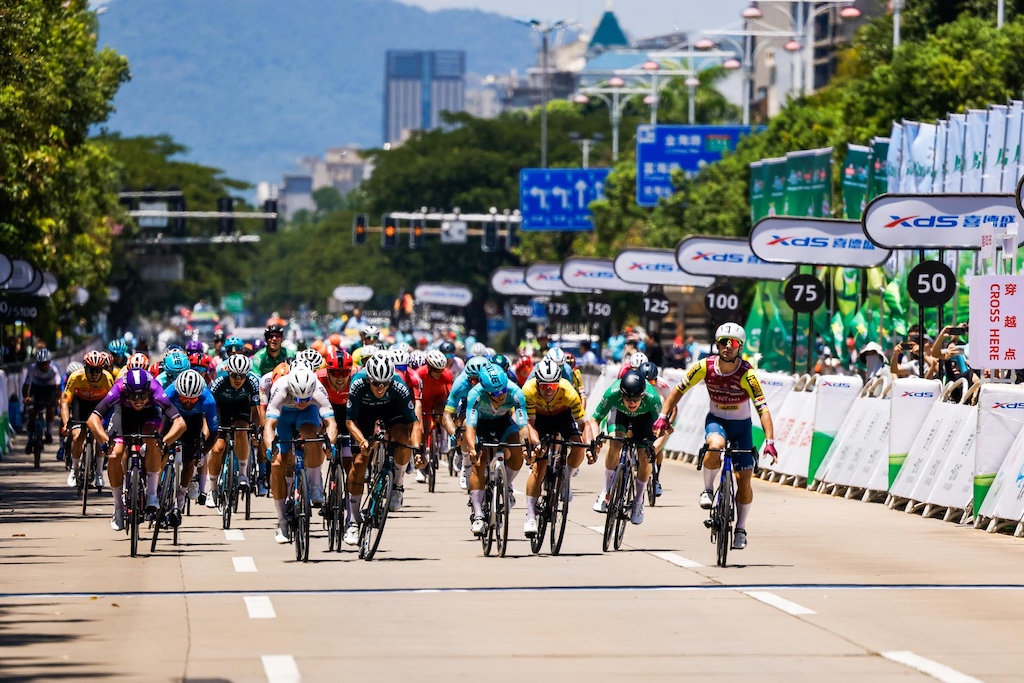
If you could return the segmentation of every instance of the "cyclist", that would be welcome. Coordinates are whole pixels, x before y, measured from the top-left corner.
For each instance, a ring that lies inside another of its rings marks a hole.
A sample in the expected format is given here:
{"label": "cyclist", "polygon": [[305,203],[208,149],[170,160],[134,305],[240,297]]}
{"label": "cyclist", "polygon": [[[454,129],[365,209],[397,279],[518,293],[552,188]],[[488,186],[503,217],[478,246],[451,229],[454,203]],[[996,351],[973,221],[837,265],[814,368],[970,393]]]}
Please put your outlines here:
{"label": "cyclist", "polygon": [[[435,417],[444,414],[445,404],[452,388],[453,381],[451,373],[447,366],[447,358],[439,350],[435,349],[427,352],[425,364],[416,371],[422,384],[422,415],[425,419],[424,434],[432,436],[435,424]],[[441,453],[448,453],[450,449],[448,439],[443,439],[441,444],[429,444],[437,447]],[[421,470],[417,470],[417,481],[426,480]]]}
{"label": "cyclist", "polygon": [[[347,426],[353,443],[359,446],[349,478],[348,512],[350,521],[357,519],[369,455],[370,442],[368,436],[373,436],[377,421],[383,421],[391,439],[416,448],[420,446],[422,435],[415,413],[415,407],[410,390],[397,376],[392,362],[387,354],[378,354],[368,360],[364,371],[354,377],[350,387],[346,413]],[[402,446],[395,449],[395,482],[389,498],[389,510],[399,510],[404,502],[404,474],[412,455],[409,448]],[[345,536],[347,544],[351,538],[353,545],[358,537],[358,529],[354,529],[351,522]]]}
{"label": "cyclist", "polygon": [[213,346],[209,351],[210,355],[222,360],[226,359],[228,354],[225,341],[225,331],[221,328],[217,328],[213,334]]}
{"label": "cyclist", "polygon": [[[181,520],[180,511],[184,506],[186,494],[197,465],[202,459],[203,454],[209,451],[217,437],[219,426],[216,400],[201,374],[193,370],[186,370],[179,374],[173,383],[166,391],[167,398],[178,411],[185,423],[185,430],[181,437],[182,472],[178,490],[176,491],[177,505],[168,520],[171,526],[178,526]],[[206,427],[207,435],[204,439],[204,423]]]}
{"label": "cyclist", "polygon": [[108,343],[108,349],[111,359],[111,366],[109,369],[114,377],[118,375],[120,370],[124,365],[129,354],[129,348],[127,342],[123,339],[115,339]]}
{"label": "cyclist", "polygon": [[[665,399],[672,387],[664,378],[660,377],[660,370],[656,364],[648,361],[639,366],[637,370],[657,392],[661,400]],[[654,442],[656,454],[656,461],[660,473],[664,458],[664,447],[672,430],[670,426],[666,431],[657,436]],[[656,482],[656,495],[661,496],[663,492],[660,476]],[[670,425],[674,423],[677,411],[673,410],[669,417],[668,421]]]}
{"label": "cyclist", "polygon": [[177,350],[172,351],[168,351],[163,360],[163,372],[157,375],[157,381],[166,389],[171,386],[176,378],[183,372],[191,367],[188,357],[183,351]]}
{"label": "cyclist", "polygon": [[[26,423],[29,428],[29,439],[24,453],[31,453],[34,445],[33,436],[37,438],[42,437],[47,444],[52,443],[51,425],[55,415],[60,387],[61,372],[51,361],[51,355],[48,349],[42,347],[35,350],[33,357],[34,362],[28,366],[22,388],[23,401],[26,408]],[[34,435],[35,414],[37,410],[45,410],[45,435]]]}
{"label": "cyclist", "polygon": [[331,345],[324,356],[324,367],[317,371],[317,378],[327,392],[329,400],[333,409],[340,439],[337,445],[341,452],[342,464],[347,473],[351,473],[353,459],[351,449],[351,443],[347,425],[346,414],[347,403],[352,376],[352,363],[351,356],[342,348]]}
{"label": "cyclist", "polygon": [[[241,353],[230,357],[224,362],[226,375],[218,377],[210,387],[217,409],[220,423],[224,428],[259,426],[260,391],[258,378],[252,373],[252,360]],[[238,488],[244,491],[249,485],[248,475],[249,455],[249,435],[243,432],[233,432],[234,451],[238,462]],[[212,493],[216,494],[217,488],[215,483],[220,475],[227,444],[225,435],[220,434],[211,448],[207,473],[211,480]],[[219,502],[216,495],[208,495],[205,504],[211,508],[216,507]]]}
{"label": "cyclist", "polygon": [[[163,452],[183,434],[186,428],[185,423],[167,397],[159,383],[146,370],[132,369],[114,383],[110,391],[97,405],[87,422],[97,441],[108,446],[108,476],[114,502],[114,513],[110,523],[113,529],[119,531],[124,529],[123,507],[124,463],[125,449],[123,441],[119,436],[111,445],[111,439],[103,424],[104,417],[115,408],[119,414],[122,434],[145,434],[145,456],[147,511],[154,512],[158,506],[157,488],[163,464]],[[165,419],[171,424],[161,441],[156,434]]]}
{"label": "cyclist", "polygon": [[753,497],[751,479],[756,457],[753,447],[751,428],[750,401],[753,401],[766,437],[763,455],[771,457],[773,465],[777,459],[772,421],[765,398],[754,370],[748,362],[740,358],[741,349],[745,343],[745,332],[742,326],[729,321],[718,328],[715,336],[718,355],[705,358],[692,365],[682,380],[665,400],[654,428],[660,433],[669,427],[668,418],[684,393],[703,380],[707,387],[711,402],[710,411],[705,421],[706,453],[703,469],[704,487],[699,500],[701,509],[710,509],[713,505],[713,488],[721,467],[721,453],[728,440],[738,452],[733,457],[737,488],[736,494],[737,518],[732,548],[739,550],[747,546],[746,523]]}
{"label": "cyclist", "polygon": [[[456,421],[463,422],[464,418],[467,398],[471,390],[479,380],[480,371],[489,365],[488,361],[480,356],[470,360],[466,365],[463,373],[455,377],[445,405],[442,422],[452,447],[459,445],[453,440],[457,430]],[[460,460],[454,463],[460,470],[460,487],[466,490],[469,485],[469,463]],[[468,451],[467,442],[463,440],[463,452]]]}
{"label": "cyclist", "polygon": [[[537,366],[535,376],[527,381],[523,388],[530,427],[530,442],[536,445],[544,435],[552,435],[568,441],[581,441],[580,421],[584,423],[582,441],[587,442],[593,438],[591,426],[585,419],[585,410],[580,396],[571,384],[562,377],[560,369],[552,359],[546,357]],[[527,508],[524,532],[528,537],[537,533],[536,511],[548,463],[544,458],[532,461],[532,470],[526,486]],[[587,454],[583,446],[573,446],[570,451],[568,459],[569,500],[572,499],[571,480]],[[588,460],[591,464],[597,459],[591,455]]]}
{"label": "cyclist", "polygon": [[466,363],[460,358],[455,355],[456,351],[455,344],[447,340],[440,343],[438,348],[445,356],[448,360],[448,367],[451,372],[453,379],[457,379],[464,370]]}
{"label": "cyclist", "polygon": [[[73,437],[70,454],[72,465],[68,480],[68,486],[76,486],[75,476],[82,456],[85,439],[85,431],[79,426],[69,429],[70,420],[85,422],[98,404],[111,388],[114,381],[112,376],[104,368],[106,361],[103,353],[94,350],[86,353],[83,359],[84,369],[70,375],[61,398],[60,409],[62,427],[61,432],[63,437],[70,433]],[[103,486],[102,463],[103,454],[96,450],[94,487],[99,488]]]}
{"label": "cyclist", "polygon": [[519,357],[512,369],[516,377],[517,384],[524,386],[528,379],[532,375],[534,364],[533,356],[524,352]]}
{"label": "cyclist", "polygon": [[[302,439],[314,439],[322,425],[331,444],[337,441],[337,427],[327,392],[318,381],[314,372],[303,364],[296,367],[275,381],[271,388],[264,426],[264,442],[267,460],[271,462],[271,489],[277,511],[278,525],[274,539],[279,543],[288,543],[285,514],[286,497],[291,479],[286,473],[294,470],[294,457],[291,453],[291,444],[283,442],[293,439],[296,427]],[[303,444],[307,482],[311,506],[320,507],[324,501],[323,481],[320,470],[324,457],[324,450],[313,443]],[[277,455],[273,454],[270,444],[274,443],[275,435],[280,439]]]}
{"label": "cyclist", "polygon": [[380,332],[378,327],[374,325],[366,325],[360,331],[361,344],[352,350],[353,365],[356,367],[362,367],[373,352],[368,352],[369,347],[374,347],[380,343]]}
{"label": "cyclist", "polygon": [[[609,429],[622,437],[630,433],[639,443],[652,443],[655,438],[652,430],[661,402],[656,392],[636,370],[629,370],[622,379],[617,380],[606,390],[593,414],[593,431],[598,431],[598,425],[613,408],[617,411]],[[631,523],[642,524],[644,516],[643,505],[645,492],[651,469],[646,447],[637,447],[636,497],[632,504]],[[622,443],[614,440],[609,446],[605,459],[605,474],[603,488],[593,507],[596,512],[607,512],[608,494],[621,453]]]}
{"label": "cyclist", "polygon": [[[577,375],[567,361],[567,355],[560,347],[551,347],[546,353],[544,357],[550,359],[559,367],[562,378],[566,379],[576,390],[584,404],[586,404],[586,397],[581,374]],[[536,373],[536,366],[531,373],[531,377]]]}
{"label": "cyclist", "polygon": [[278,324],[270,324],[265,328],[264,335],[266,346],[255,353],[252,359],[256,372],[260,377],[271,371],[277,364],[283,361],[289,361],[294,357],[288,349],[282,347],[284,332],[283,326]]}
{"label": "cyclist", "polygon": [[[504,370],[492,364],[488,364],[479,372],[479,382],[468,394],[465,420],[467,453],[472,469],[469,481],[469,488],[473,514],[471,529],[474,535],[481,535],[485,529],[482,506],[485,493],[486,469],[489,465],[477,452],[478,439],[483,442],[501,442],[521,444],[530,437],[525,397],[522,390],[509,380]],[[514,507],[515,501],[512,491],[512,485],[523,464],[523,446],[514,446],[506,449],[505,461],[508,477],[508,493],[509,507]]]}
{"label": "cyclist", "polygon": [[[419,425],[423,424],[422,404],[423,392],[423,382],[417,371],[409,365],[411,355],[407,344],[403,342],[394,345],[388,350],[395,368],[395,372],[410,390],[413,399],[416,418]],[[426,460],[418,456],[415,460],[416,479],[417,483],[425,483],[426,479],[423,469],[426,464]]]}

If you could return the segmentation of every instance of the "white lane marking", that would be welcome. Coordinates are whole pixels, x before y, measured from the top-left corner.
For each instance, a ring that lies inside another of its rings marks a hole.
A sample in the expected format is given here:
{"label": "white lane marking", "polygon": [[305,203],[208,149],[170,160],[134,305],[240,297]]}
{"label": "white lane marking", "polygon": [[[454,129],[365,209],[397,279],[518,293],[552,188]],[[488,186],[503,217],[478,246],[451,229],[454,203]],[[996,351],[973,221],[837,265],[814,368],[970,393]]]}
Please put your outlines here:
{"label": "white lane marking", "polygon": [[255,572],[257,571],[254,560],[251,556],[245,556],[243,557],[236,557],[232,558],[233,564],[236,572]]}
{"label": "white lane marking", "polygon": [[245,539],[243,531],[239,529],[224,529],[225,540],[230,541],[244,541]]}
{"label": "white lane marking", "polygon": [[261,658],[264,668],[269,683],[298,683],[302,679],[294,658],[290,655],[263,655]]}
{"label": "white lane marking", "polygon": [[265,596],[245,596],[244,599],[248,613],[249,619],[272,619],[276,618],[276,613],[269,597]]}
{"label": "white lane marking", "polygon": [[947,666],[909,651],[889,651],[880,653],[884,658],[906,666],[928,675],[944,683],[982,683],[979,679],[960,672]]}
{"label": "white lane marking", "polygon": [[595,532],[603,534],[604,530],[604,526],[587,526],[586,528]]}
{"label": "white lane marking", "polygon": [[745,591],[744,594],[787,613],[791,615],[808,615],[817,613],[812,610],[803,606],[785,599],[773,593],[765,591]]}
{"label": "white lane marking", "polygon": [[683,568],[692,569],[702,568],[704,565],[674,553],[668,552],[662,552],[652,552],[652,555],[658,558],[669,562]]}

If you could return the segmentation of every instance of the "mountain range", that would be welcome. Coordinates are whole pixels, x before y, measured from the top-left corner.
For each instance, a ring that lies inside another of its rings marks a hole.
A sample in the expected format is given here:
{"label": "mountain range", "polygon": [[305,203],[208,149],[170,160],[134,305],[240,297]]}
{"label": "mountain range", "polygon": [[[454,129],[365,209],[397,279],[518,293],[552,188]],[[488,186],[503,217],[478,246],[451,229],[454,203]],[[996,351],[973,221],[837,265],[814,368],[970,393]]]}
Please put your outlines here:
{"label": "mountain range", "polygon": [[301,157],[323,155],[325,148],[353,144],[366,148],[381,146],[385,53],[387,49],[465,49],[467,72],[482,75],[526,68],[536,62],[537,38],[530,31],[506,17],[474,10],[429,11],[388,0],[110,0],[101,7],[99,44],[110,46],[128,58],[132,76],[115,97],[116,111],[104,126],[125,136],[167,134],[190,149],[185,160],[222,169],[227,177],[250,182],[279,181],[282,173],[294,170]]}

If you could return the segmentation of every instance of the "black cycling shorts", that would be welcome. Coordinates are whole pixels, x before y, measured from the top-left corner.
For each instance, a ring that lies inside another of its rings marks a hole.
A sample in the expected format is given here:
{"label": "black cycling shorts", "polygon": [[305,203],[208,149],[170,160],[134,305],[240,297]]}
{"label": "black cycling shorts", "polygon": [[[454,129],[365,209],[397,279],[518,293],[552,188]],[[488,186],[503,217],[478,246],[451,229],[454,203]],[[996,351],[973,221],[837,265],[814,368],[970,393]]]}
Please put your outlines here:
{"label": "black cycling shorts", "polygon": [[535,415],[534,427],[541,437],[547,434],[554,434],[560,436],[561,440],[572,441],[579,441],[580,429],[570,410],[565,410],[558,413],[547,415],[539,414]]}
{"label": "black cycling shorts", "polygon": [[620,410],[616,413],[613,430],[618,436],[622,436],[628,432],[632,431],[632,438],[638,441],[647,441],[652,443],[655,439],[652,428],[655,420],[655,414],[651,413],[645,413],[634,416],[630,416]]}

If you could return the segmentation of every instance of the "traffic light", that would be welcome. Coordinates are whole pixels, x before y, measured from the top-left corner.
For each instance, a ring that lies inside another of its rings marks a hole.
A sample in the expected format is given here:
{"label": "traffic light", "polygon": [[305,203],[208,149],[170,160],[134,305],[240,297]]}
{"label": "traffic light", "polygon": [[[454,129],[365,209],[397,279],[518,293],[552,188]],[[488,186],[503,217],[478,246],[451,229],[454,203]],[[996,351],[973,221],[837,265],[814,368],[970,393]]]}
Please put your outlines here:
{"label": "traffic light", "polygon": [[353,230],[353,245],[360,245],[366,243],[367,232],[368,216],[365,214],[357,214],[354,219]]}
{"label": "traffic light", "polygon": [[[138,203],[136,197],[122,196],[119,199],[119,204],[127,211],[131,211],[137,209]],[[133,188],[130,186],[124,186],[121,191],[122,194],[129,194],[133,192]]]}
{"label": "traffic light", "polygon": [[492,218],[483,224],[483,236],[481,245],[482,251],[490,253],[499,250],[498,233],[498,224],[496,219]]}
{"label": "traffic light", "polygon": [[[231,235],[234,231],[234,217],[218,217],[218,235]],[[233,199],[229,197],[223,197],[218,199],[218,213],[229,213],[233,212]]]}
{"label": "traffic light", "polygon": [[[276,215],[275,217],[268,217],[264,218],[264,231],[268,233],[276,233],[278,223]],[[276,214],[278,211],[278,203],[276,199],[266,199],[263,207],[264,213],[272,213]]]}
{"label": "traffic light", "polygon": [[397,221],[389,214],[382,215],[382,247],[389,250],[397,247],[398,243],[398,230]]}
{"label": "traffic light", "polygon": [[410,231],[409,248],[414,250],[423,248],[424,244],[424,223],[423,219],[413,219],[411,222]]}
{"label": "traffic light", "polygon": [[[169,221],[170,234],[175,237],[181,237],[185,236],[186,224],[185,218],[180,216],[172,216]],[[171,197],[168,203],[169,210],[173,212],[182,212],[186,211],[186,202],[183,194],[176,197]],[[181,187],[173,186],[168,190],[181,192]]]}
{"label": "traffic light", "polygon": [[510,251],[516,248],[520,245],[519,224],[509,220],[506,224],[506,234],[505,238],[506,246],[506,250]]}

